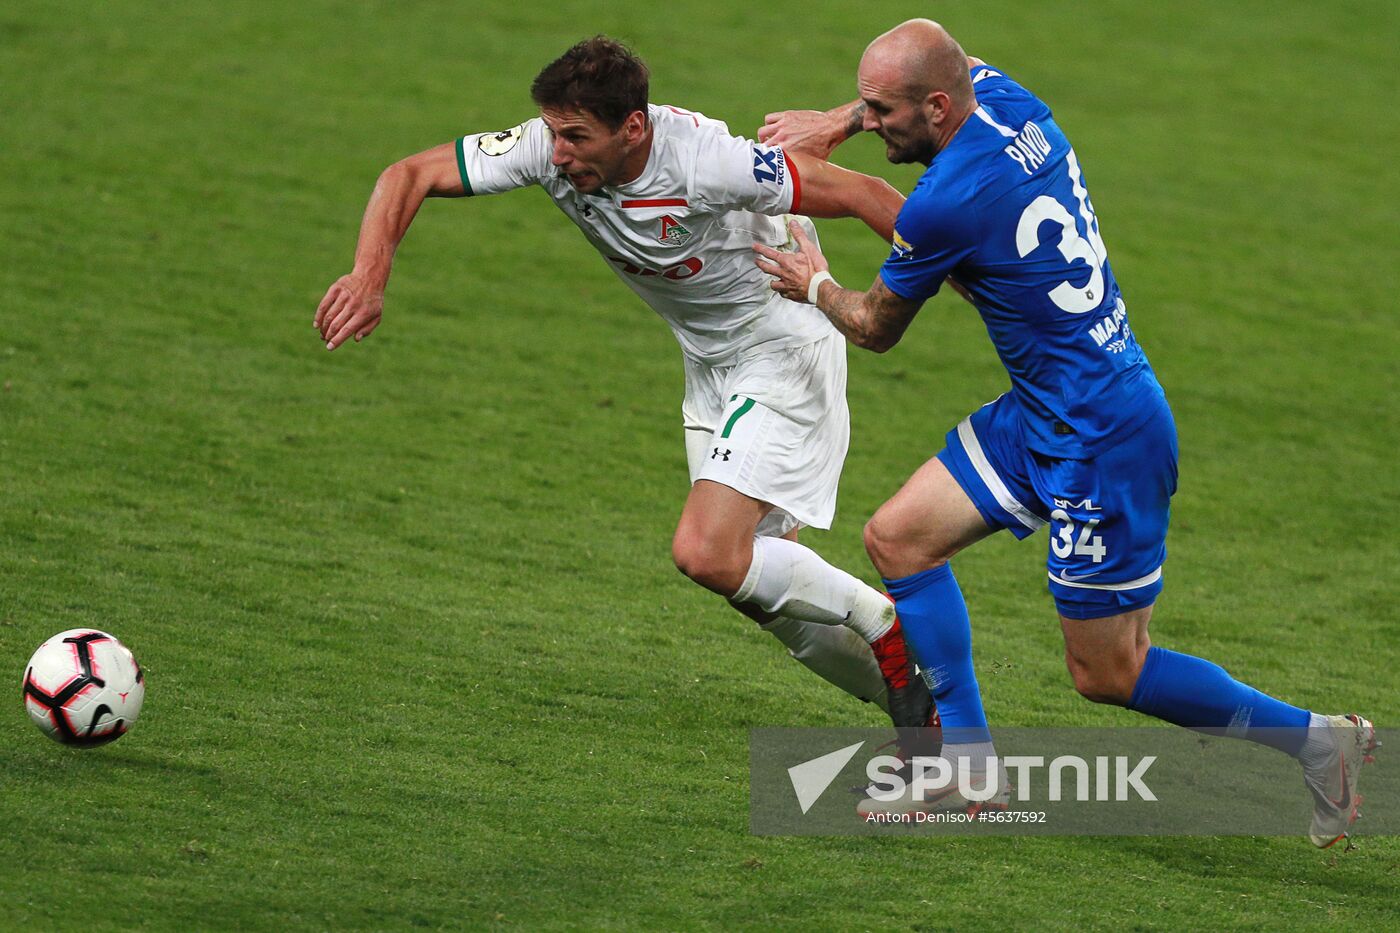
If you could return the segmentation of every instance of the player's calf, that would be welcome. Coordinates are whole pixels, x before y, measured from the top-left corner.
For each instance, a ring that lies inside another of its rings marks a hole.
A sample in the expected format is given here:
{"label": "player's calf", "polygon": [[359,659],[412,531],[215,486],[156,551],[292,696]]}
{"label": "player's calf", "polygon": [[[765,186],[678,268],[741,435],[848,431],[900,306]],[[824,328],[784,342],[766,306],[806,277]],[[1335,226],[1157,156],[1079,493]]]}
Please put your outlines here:
{"label": "player's calf", "polygon": [[[825,625],[779,616],[760,623],[761,628],[779,640],[787,649],[792,658],[823,679],[862,701],[874,703],[888,712],[889,708],[887,685],[871,647],[853,630],[844,626]],[[735,606],[744,614],[755,617],[751,607]]]}

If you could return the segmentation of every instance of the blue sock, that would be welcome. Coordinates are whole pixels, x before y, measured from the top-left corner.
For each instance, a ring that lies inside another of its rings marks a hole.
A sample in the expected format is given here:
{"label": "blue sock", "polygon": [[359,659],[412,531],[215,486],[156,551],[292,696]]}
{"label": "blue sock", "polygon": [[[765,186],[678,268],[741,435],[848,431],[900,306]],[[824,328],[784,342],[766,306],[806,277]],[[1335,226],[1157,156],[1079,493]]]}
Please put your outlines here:
{"label": "blue sock", "polygon": [[1305,741],[1311,712],[1284,703],[1235,680],[1221,667],[1207,660],[1152,646],[1137,680],[1128,708],[1186,727],[1221,728],[1247,739],[1276,748],[1296,757]]}
{"label": "blue sock", "polygon": [[949,564],[902,578],[883,580],[889,592],[894,597],[906,640],[920,667],[935,699],[944,731],[945,743],[988,742],[990,736],[972,661],[970,620],[964,599]]}

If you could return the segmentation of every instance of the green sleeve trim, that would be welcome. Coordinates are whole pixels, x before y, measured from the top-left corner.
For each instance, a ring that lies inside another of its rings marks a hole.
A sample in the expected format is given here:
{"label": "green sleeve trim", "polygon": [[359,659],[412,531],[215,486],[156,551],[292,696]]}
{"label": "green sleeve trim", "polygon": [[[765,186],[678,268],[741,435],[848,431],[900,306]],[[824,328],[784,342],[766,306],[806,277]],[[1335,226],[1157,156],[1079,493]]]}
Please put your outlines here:
{"label": "green sleeve trim", "polygon": [[472,196],[474,192],[467,172],[465,160],[465,136],[458,139],[455,149],[457,165],[459,173],[465,192],[466,196]]}
{"label": "green sleeve trim", "polygon": [[720,438],[728,438],[737,421],[754,407],[755,401],[751,398],[746,398],[744,402],[731,416],[725,426]]}

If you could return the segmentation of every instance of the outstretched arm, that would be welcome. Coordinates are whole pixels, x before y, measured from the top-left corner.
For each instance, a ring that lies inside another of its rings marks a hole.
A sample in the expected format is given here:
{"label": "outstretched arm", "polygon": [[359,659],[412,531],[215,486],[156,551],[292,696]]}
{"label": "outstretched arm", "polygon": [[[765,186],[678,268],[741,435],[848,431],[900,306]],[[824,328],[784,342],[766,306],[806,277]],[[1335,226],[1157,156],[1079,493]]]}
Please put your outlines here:
{"label": "outstretched arm", "polygon": [[[768,145],[783,148],[788,152],[801,151],[825,160],[840,143],[865,129],[866,104],[860,98],[826,111],[794,110],[769,113],[765,117],[765,122],[758,132],[758,140]],[[982,60],[968,56],[968,68],[985,64]]]}
{"label": "outstretched arm", "polygon": [[[790,253],[780,252],[761,244],[755,244],[754,248],[760,255],[756,262],[760,269],[776,278],[772,287],[791,300],[804,302],[812,300],[846,338],[858,346],[882,353],[891,348],[899,341],[923,303],[904,298],[890,291],[878,276],[867,292],[842,288],[830,276],[825,258],[795,222],[789,225],[799,251]],[[811,294],[812,279],[819,279],[816,296]]]}
{"label": "outstretched arm", "polygon": [[764,125],[758,130],[758,140],[769,145],[781,147],[790,153],[803,152],[824,160],[841,143],[862,130],[867,105],[858,99],[827,111],[803,110],[776,112],[766,115]]}
{"label": "outstretched arm", "polygon": [[460,197],[466,195],[456,163],[455,144],[447,143],[409,157],[388,167],[380,176],[367,205],[362,223],[352,271],[332,284],[318,306],[314,321],[328,350],[333,350],[352,336],[357,342],[377,328],[382,314],[383,294],[389,278],[393,256],[426,197]]}
{"label": "outstretched arm", "polygon": [[895,221],[905,198],[884,180],[852,171],[800,152],[785,152],[790,164],[801,181],[801,198],[794,212],[817,218],[855,217],[863,221],[888,244],[892,241]]}

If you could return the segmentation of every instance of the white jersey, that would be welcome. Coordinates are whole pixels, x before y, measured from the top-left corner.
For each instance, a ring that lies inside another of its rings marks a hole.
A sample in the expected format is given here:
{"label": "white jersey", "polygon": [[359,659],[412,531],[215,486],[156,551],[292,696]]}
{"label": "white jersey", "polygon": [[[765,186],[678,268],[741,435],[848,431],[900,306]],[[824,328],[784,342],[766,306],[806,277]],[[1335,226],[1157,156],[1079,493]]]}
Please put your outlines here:
{"label": "white jersey", "polygon": [[801,179],[782,151],[730,134],[724,123],[675,107],[648,105],[649,118],[654,129],[651,152],[642,174],[631,183],[582,195],[552,163],[552,134],[538,117],[508,131],[464,136],[456,144],[459,171],[468,194],[491,194],[538,183],[603,256],[615,273],[669,324],[687,356],[711,364],[731,363],[744,351],[760,346],[773,349],[808,345],[834,332],[830,323],[815,306],[785,300],[770,288],[771,278],[755,266],[752,245],[757,242],[780,248],[791,241],[782,216],[800,209]]}

